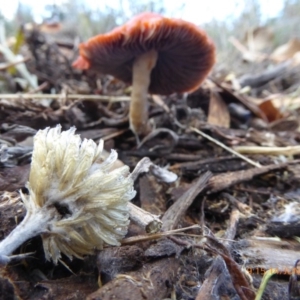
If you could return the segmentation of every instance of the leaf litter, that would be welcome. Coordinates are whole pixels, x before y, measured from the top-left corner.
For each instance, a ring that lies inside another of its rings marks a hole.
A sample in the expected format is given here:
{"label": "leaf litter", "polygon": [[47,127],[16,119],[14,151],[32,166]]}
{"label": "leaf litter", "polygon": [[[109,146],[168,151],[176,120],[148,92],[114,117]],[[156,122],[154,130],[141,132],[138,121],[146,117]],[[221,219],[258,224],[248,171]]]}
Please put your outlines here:
{"label": "leaf litter", "polygon": [[228,70],[227,76],[220,77],[216,68],[199,89],[189,95],[149,96],[149,115],[152,132],[137,146],[135,136],[130,132],[128,118],[130,87],[110,76],[75,70],[71,66],[77,54],[76,45],[68,41],[64,42],[51,38],[36,26],[22,31],[22,46],[16,45],[22,57],[18,57],[2,43],[0,58],[1,86],[5,87],[0,95],[0,240],[4,239],[22,220],[26,212],[18,191],[28,192],[25,186],[29,176],[33,138],[38,130],[60,124],[65,131],[74,126],[82,138],[92,139],[97,143],[103,138],[105,150],[115,149],[119,155],[118,166],[128,165],[132,172],[142,158],[149,157],[154,164],[175,173],[179,178],[171,184],[161,179],[154,170],[136,176],[135,187],[137,193],[132,203],[160,219],[157,225],[162,229],[150,234],[136,222],[130,223],[127,235],[119,247],[107,247],[81,260],[64,257],[56,266],[45,260],[41,237],[31,238],[15,251],[10,264],[0,266],[1,299],[167,299],[259,299],[258,289],[266,271],[272,270],[273,274],[263,291],[263,299],[287,299],[299,293],[296,268],[299,250],[300,173],[299,160],[299,101],[300,67],[297,59],[298,41],[293,39],[268,57],[263,50],[272,34],[264,27],[247,33],[244,45],[234,37],[231,41],[251,63],[270,65],[256,74],[250,73],[236,75]]}

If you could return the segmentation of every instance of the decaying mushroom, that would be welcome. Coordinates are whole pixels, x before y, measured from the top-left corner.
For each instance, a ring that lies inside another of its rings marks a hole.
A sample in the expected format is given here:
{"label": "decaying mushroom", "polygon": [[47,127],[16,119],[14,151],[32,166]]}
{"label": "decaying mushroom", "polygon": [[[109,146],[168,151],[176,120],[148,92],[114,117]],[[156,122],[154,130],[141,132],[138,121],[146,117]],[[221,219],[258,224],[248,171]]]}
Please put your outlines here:
{"label": "decaying mushroom", "polygon": [[215,49],[213,44],[206,34],[194,24],[178,19],[171,19],[152,13],[144,13],[137,16],[124,25],[117,28],[108,33],[96,36],[84,43],[80,44],[80,57],[74,62],[73,66],[80,69],[93,69],[103,73],[112,75],[127,83],[132,83],[132,98],[130,106],[130,128],[137,136],[147,133],[148,110],[147,99],[147,93],[167,95],[176,92],[180,93],[192,91],[198,88],[210,71],[215,61]]}
{"label": "decaying mushroom", "polygon": [[28,239],[41,234],[46,259],[57,263],[63,253],[70,258],[74,256],[80,258],[85,255],[93,253],[95,249],[102,249],[104,244],[113,245],[118,245],[127,232],[129,221],[129,210],[128,203],[134,197],[136,193],[133,187],[133,181],[130,175],[128,166],[123,166],[115,169],[111,169],[117,158],[117,152],[113,150],[106,160],[102,159],[103,141],[98,144],[91,140],[81,140],[80,136],[75,134],[75,127],[61,133],[61,127],[57,126],[56,128],[41,130],[35,135],[30,175],[28,185],[29,195],[21,195],[27,212],[23,220],[4,240],[0,241],[0,265],[9,262],[11,253],[19,246]]}

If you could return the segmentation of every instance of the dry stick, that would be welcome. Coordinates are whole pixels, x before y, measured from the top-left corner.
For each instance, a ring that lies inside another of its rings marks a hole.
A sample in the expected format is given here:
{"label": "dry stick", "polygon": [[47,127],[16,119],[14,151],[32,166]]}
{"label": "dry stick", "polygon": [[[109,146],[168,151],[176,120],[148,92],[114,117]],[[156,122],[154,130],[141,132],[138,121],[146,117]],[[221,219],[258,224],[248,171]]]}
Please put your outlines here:
{"label": "dry stick", "polygon": [[258,168],[262,167],[261,166],[260,164],[242,155],[230,148],[225,145],[219,141],[215,139],[201,131],[196,128],[190,127],[191,130],[197,133],[203,137],[216,144],[224,149],[229,152],[245,161],[254,166]]}
{"label": "dry stick", "polygon": [[264,166],[260,168],[254,168],[246,170],[225,173],[218,175],[215,176],[209,180],[208,189],[207,193],[213,193],[218,192],[227,188],[237,183],[238,183],[251,180],[254,176],[262,175],[269,172],[282,169],[285,168],[291,164],[299,163],[299,160],[290,163],[274,164],[268,166]]}
{"label": "dry stick", "polygon": [[225,239],[228,241],[225,241],[225,245],[229,248],[232,241],[233,240],[234,240],[236,234],[237,226],[239,221],[240,215],[239,211],[235,208],[231,211],[230,217],[229,226],[228,225],[225,235]]}
{"label": "dry stick", "polygon": [[163,109],[166,113],[170,113],[170,109],[165,103],[160,96],[156,95],[152,95],[152,99],[154,103],[163,108]]}
{"label": "dry stick", "polygon": [[[253,188],[237,187],[233,187],[233,190],[239,192],[246,192],[250,194],[265,195],[270,196],[270,194],[274,195],[275,196],[281,196],[281,193],[277,193],[277,192],[270,188],[265,188],[264,190],[260,190]],[[252,210],[252,205],[249,204],[249,206]],[[249,203],[251,202],[249,198]]]}
{"label": "dry stick", "polygon": [[162,232],[151,234],[135,236],[123,239],[121,242],[122,245],[128,245],[135,244],[139,242],[142,242],[147,241],[160,239],[164,237],[168,237],[174,235],[181,235],[183,232],[194,229],[200,229],[202,228],[198,225],[196,224],[191,226],[183,228],[173,230]]}
{"label": "dry stick", "polygon": [[117,137],[121,135],[130,129],[122,129],[124,130],[120,130],[116,132],[109,134],[101,138],[104,140],[105,141],[106,141],[113,138]]}
{"label": "dry stick", "polygon": [[246,46],[245,46],[239,41],[234,37],[230,37],[229,40],[236,48],[238,50],[243,54],[246,54],[248,51],[249,53],[249,51]]}
{"label": "dry stick", "polygon": [[37,100],[50,99],[60,99],[66,97],[71,100],[85,100],[98,101],[119,102],[126,101],[130,101],[130,97],[124,96],[117,96],[95,95],[91,95],[73,94],[69,94],[65,95],[61,94],[1,94],[0,97],[2,99],[33,99]]}
{"label": "dry stick", "polygon": [[145,136],[138,146],[138,148],[141,148],[146,142],[150,140],[154,137],[161,133],[167,133],[171,136],[172,140],[171,148],[173,145],[173,147],[178,143],[179,137],[175,132],[167,128],[158,128],[153,130],[146,136]]}
{"label": "dry stick", "polygon": [[292,70],[291,69],[292,65],[292,61],[285,61],[285,62],[278,65],[259,74],[255,75],[248,75],[246,74],[242,76],[239,80],[239,84],[243,87],[247,86],[251,88],[257,88],[261,87],[271,81],[278,78],[281,78],[286,75],[287,72]]}
{"label": "dry stick", "polygon": [[26,62],[31,59],[28,57],[24,57],[26,58],[22,58],[17,60],[13,62],[5,63],[0,64],[0,71],[2,71],[15,66],[15,65]]}
{"label": "dry stick", "polygon": [[167,231],[176,228],[180,219],[192,203],[197,195],[204,189],[207,187],[208,182],[213,176],[211,172],[206,172],[196,181],[194,183],[171,207],[167,210],[162,219],[163,222],[162,231]]}
{"label": "dry stick", "polygon": [[205,215],[204,211],[205,205],[206,197],[202,199],[201,207],[201,211],[200,224],[203,229],[205,225]]}
{"label": "dry stick", "polygon": [[158,232],[161,228],[162,226],[162,222],[157,215],[152,214],[135,205],[130,202],[129,203],[129,212],[131,220],[143,228],[146,232],[150,234]]}
{"label": "dry stick", "polygon": [[45,81],[41,84],[35,89],[29,91],[28,94],[32,94],[34,95],[38,93],[39,92],[40,92],[49,87],[49,82],[47,81]]}
{"label": "dry stick", "polygon": [[236,208],[243,214],[248,217],[251,216],[251,210],[252,210],[250,206],[241,202],[231,195],[223,192],[222,195],[225,198]]}
{"label": "dry stick", "polygon": [[234,147],[234,150],[238,152],[239,153],[253,154],[270,155],[280,155],[289,156],[298,155],[300,152],[300,145],[295,145],[297,146],[276,147],[270,147],[250,146],[240,146]]}

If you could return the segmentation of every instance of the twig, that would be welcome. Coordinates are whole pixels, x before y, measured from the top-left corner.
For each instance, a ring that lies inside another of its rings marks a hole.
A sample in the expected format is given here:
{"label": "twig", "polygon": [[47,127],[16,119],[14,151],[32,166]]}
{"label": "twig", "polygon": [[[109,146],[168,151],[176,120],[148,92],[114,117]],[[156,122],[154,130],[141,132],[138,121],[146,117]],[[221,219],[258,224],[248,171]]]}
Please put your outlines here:
{"label": "twig", "polygon": [[124,130],[120,130],[116,132],[114,132],[103,137],[102,139],[105,141],[106,141],[113,138],[117,137],[128,131],[130,129],[122,129]]}
{"label": "twig", "polygon": [[[66,99],[73,100],[83,100],[102,101],[115,102],[130,101],[130,97],[124,96],[118,96],[96,95],[92,95],[72,94],[68,94]],[[27,99],[42,100],[47,98],[50,99],[59,99],[63,97],[65,97],[65,95],[59,94],[1,94],[0,98],[5,99]]]}
{"label": "twig", "polygon": [[133,204],[130,202],[127,204],[129,205],[129,209],[130,219],[141,227],[146,231],[146,233],[152,234],[157,232],[161,229],[162,223],[162,222],[157,215],[154,215]]}
{"label": "twig", "polygon": [[34,89],[27,93],[30,94],[38,94],[36,93],[40,92],[49,87],[49,82],[46,81],[44,82],[35,89]]}
{"label": "twig", "polygon": [[234,37],[233,36],[229,38],[229,40],[235,48],[239,51],[244,55],[248,52],[249,52],[249,51],[246,46],[245,46],[238,40]]}
{"label": "twig", "polygon": [[179,139],[179,136],[173,131],[167,128],[159,128],[152,131],[145,137],[143,139],[139,144],[138,147],[139,148],[154,137],[161,133],[165,133],[169,134],[172,140],[172,142],[170,146],[170,148],[174,148],[177,144]]}
{"label": "twig", "polygon": [[28,57],[23,58],[25,57],[22,58],[17,60],[13,62],[5,63],[1,63],[0,66],[0,71],[2,71],[14,66],[18,64],[23,63],[31,59]]}
{"label": "twig", "polygon": [[243,214],[248,217],[251,216],[251,207],[248,205],[241,202],[231,195],[223,192],[222,195],[224,197],[231,202],[231,204],[235,207]]}
{"label": "twig", "polygon": [[176,228],[180,219],[192,203],[198,194],[206,187],[208,182],[212,177],[212,172],[207,172],[201,176],[179,199],[167,210],[162,219],[163,222],[162,231],[170,230]]}
{"label": "twig", "polygon": [[250,146],[240,146],[234,147],[234,150],[238,152],[239,153],[256,154],[267,155],[278,155],[291,156],[300,154],[300,145],[295,145],[297,146],[277,147],[270,147]]}
{"label": "twig", "polygon": [[[250,75],[246,74],[239,78],[239,84],[243,87],[250,86],[248,87],[254,88],[258,88],[263,86],[269,82],[277,78],[282,78],[287,75],[286,74],[287,72],[291,72],[291,61],[287,61],[285,62],[280,64],[270,69],[268,69],[261,73],[256,75]],[[270,99],[269,97],[268,100]]]}
{"label": "twig", "polygon": [[166,113],[170,113],[170,109],[165,103],[160,96],[156,95],[152,95],[153,102],[159,106],[163,108],[163,109]]}
{"label": "twig", "polygon": [[228,247],[230,247],[232,239],[233,241],[236,235],[237,227],[240,218],[240,214],[238,210],[234,208],[231,212],[230,215],[229,225],[227,228],[225,235],[225,239],[227,239],[226,243],[224,244]]}
{"label": "twig", "polygon": [[121,242],[122,245],[129,245],[134,244],[138,242],[142,242],[151,240],[160,239],[164,237],[168,237],[169,236],[178,234],[188,230],[197,229],[199,229],[202,228],[198,225],[194,225],[187,227],[178,229],[161,232],[153,234],[143,235],[135,236],[123,239]]}
{"label": "twig", "polygon": [[238,157],[252,165],[258,168],[262,167],[261,166],[260,164],[244,156],[230,148],[225,145],[219,141],[215,139],[201,131],[196,128],[190,127],[191,130],[197,133],[203,137],[207,139],[212,142],[221,147],[227,151]]}
{"label": "twig", "polygon": [[296,162],[294,161],[290,163],[273,164],[267,166],[263,166],[260,168],[253,168],[246,170],[231,172],[223,173],[215,176],[209,180],[208,189],[207,193],[209,194],[221,191],[225,189],[238,183],[247,181],[251,180],[255,176],[257,176],[265,174],[269,172],[278,170],[283,169],[289,166],[289,164],[293,164]]}

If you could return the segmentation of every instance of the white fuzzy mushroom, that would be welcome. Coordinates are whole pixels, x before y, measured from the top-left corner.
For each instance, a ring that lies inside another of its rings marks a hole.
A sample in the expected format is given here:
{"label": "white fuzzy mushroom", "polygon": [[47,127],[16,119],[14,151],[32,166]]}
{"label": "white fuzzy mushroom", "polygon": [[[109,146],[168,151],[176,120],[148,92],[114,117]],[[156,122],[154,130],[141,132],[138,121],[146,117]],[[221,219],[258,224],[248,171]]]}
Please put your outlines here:
{"label": "white fuzzy mushroom", "polygon": [[117,153],[113,149],[107,159],[102,159],[103,140],[97,146],[94,141],[85,139],[82,141],[79,135],[75,135],[75,127],[61,133],[61,125],[55,128],[38,131],[34,139],[34,146],[29,181],[27,186],[29,190],[29,195],[21,194],[27,212],[24,219],[0,244],[0,262],[8,261],[8,257],[14,250],[28,239],[40,234],[42,238],[46,259],[57,263],[63,253],[70,258],[74,256],[80,258],[84,255],[93,253],[94,249],[102,249],[104,244],[113,245],[119,245],[121,239],[125,236],[129,223],[128,202],[136,195],[133,186],[133,181],[130,175],[128,165],[115,169],[111,167],[117,159]]}

